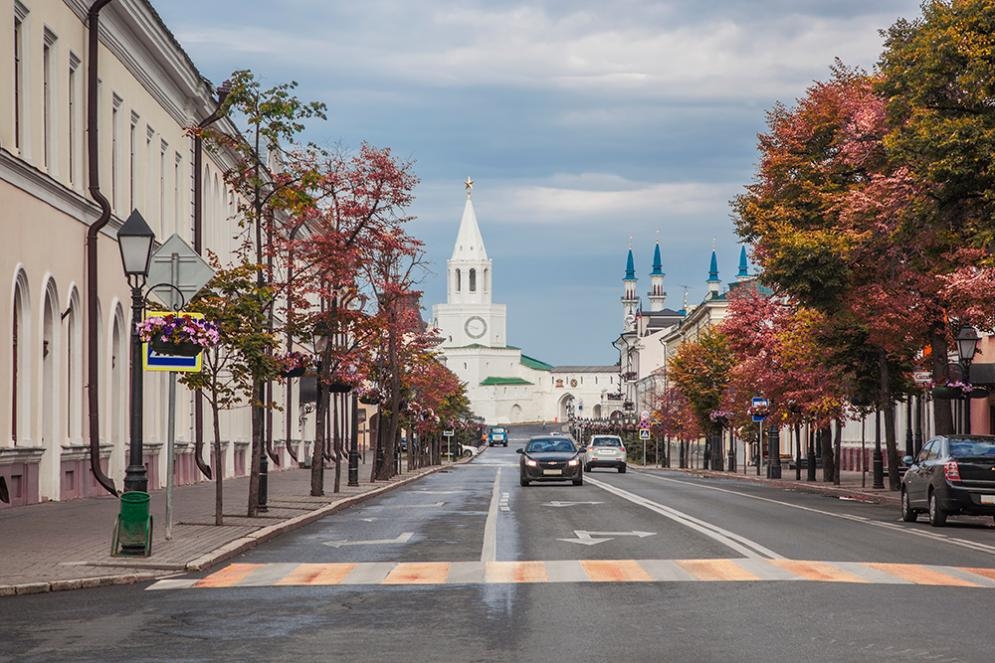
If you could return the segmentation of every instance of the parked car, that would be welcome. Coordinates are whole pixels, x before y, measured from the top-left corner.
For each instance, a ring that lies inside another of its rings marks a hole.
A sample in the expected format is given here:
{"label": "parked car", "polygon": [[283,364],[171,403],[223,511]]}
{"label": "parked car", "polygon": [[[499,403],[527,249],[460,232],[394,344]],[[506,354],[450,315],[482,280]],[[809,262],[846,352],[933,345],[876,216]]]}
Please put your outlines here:
{"label": "parked car", "polygon": [[626,450],[621,438],[615,435],[592,435],[589,444],[584,451],[584,470],[590,472],[593,468],[604,467],[617,469],[619,473],[625,473],[627,468],[626,455]]}
{"label": "parked car", "polygon": [[904,522],[916,521],[919,513],[927,512],[931,526],[944,526],[949,515],[989,515],[995,517],[995,435],[952,435],[935,437],[926,443],[915,458],[907,456],[903,459],[908,468],[902,480],[901,493],[901,512]]}
{"label": "parked car", "polygon": [[462,444],[461,442],[460,447],[460,455],[463,457],[471,457],[477,454],[480,450],[480,448],[472,445]]}
{"label": "parked car", "polygon": [[572,481],[575,486],[583,485],[583,472],[582,453],[569,437],[555,436],[532,436],[524,449],[516,450],[520,457],[520,485],[526,487],[533,481]]}
{"label": "parked car", "polygon": [[488,445],[491,446],[501,445],[505,447],[508,447],[508,437],[507,430],[502,427],[491,427],[488,436]]}

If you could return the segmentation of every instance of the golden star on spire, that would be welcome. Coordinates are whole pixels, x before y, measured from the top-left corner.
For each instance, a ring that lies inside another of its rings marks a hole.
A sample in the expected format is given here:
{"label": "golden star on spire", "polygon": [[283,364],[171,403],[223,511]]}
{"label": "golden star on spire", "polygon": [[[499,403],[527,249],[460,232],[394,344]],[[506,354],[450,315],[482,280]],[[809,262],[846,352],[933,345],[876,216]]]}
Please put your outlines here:
{"label": "golden star on spire", "polygon": [[474,182],[471,177],[467,177],[467,178],[464,184],[466,189],[466,193],[469,198],[471,195]]}

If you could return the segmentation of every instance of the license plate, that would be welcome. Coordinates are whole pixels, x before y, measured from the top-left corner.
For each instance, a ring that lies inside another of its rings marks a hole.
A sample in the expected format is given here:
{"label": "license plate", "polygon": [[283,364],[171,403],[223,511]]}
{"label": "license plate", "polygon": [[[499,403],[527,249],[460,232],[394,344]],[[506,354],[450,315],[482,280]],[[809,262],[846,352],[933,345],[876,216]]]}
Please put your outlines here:
{"label": "license plate", "polygon": [[546,469],[542,471],[544,475],[562,475],[563,472],[562,469]]}
{"label": "license plate", "polygon": [[980,495],[980,500],[981,504],[995,504],[995,495]]}
{"label": "license plate", "polygon": [[615,455],[616,452],[612,451],[598,451],[598,454],[604,456],[610,456]]}

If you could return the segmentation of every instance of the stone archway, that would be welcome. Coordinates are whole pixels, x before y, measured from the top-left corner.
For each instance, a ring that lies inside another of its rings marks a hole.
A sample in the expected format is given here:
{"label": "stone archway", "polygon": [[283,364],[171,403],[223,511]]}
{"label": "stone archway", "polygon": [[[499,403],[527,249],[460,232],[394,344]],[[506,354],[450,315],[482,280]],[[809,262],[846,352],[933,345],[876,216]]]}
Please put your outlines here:
{"label": "stone archway", "polygon": [[45,287],[42,307],[40,345],[38,356],[41,366],[41,380],[38,405],[41,418],[39,430],[40,434],[40,444],[44,449],[39,469],[39,484],[40,498],[56,500],[60,497],[61,451],[62,440],[60,434],[59,415],[63,411],[58,378],[60,372],[59,359],[61,355],[60,316],[58,295],[54,281],[49,280]]}
{"label": "stone archway", "polygon": [[557,410],[558,421],[565,422],[569,420],[570,411],[571,407],[576,405],[574,394],[567,393],[559,399]]}
{"label": "stone archway", "polygon": [[517,403],[512,406],[510,413],[510,419],[511,423],[520,423],[522,420],[522,407]]}

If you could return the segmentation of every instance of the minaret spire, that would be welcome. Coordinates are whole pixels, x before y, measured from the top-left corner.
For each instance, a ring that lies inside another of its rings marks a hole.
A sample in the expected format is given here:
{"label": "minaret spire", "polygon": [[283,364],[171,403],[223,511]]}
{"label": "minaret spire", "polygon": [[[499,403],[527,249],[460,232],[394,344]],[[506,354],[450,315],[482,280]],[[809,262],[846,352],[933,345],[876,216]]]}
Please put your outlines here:
{"label": "minaret spire", "polygon": [[741,281],[749,278],[748,265],[746,248],[745,245],[741,247],[739,263],[739,269],[737,275],[737,279]]}
{"label": "minaret spire", "polygon": [[664,309],[666,293],[664,289],[664,273],[662,269],[662,262],[660,245],[658,240],[655,246],[652,266],[652,270],[650,274],[651,282],[651,287],[648,294],[649,304],[649,310],[652,312],[658,312]]}
{"label": "minaret spire", "polygon": [[709,277],[707,281],[709,297],[711,299],[718,298],[720,294],[720,290],[721,282],[719,278],[717,262],[717,257],[716,250],[713,248],[711,255],[709,274]]}
{"label": "minaret spire", "polygon": [[632,331],[635,327],[635,317],[638,310],[639,301],[636,292],[637,278],[635,272],[633,252],[631,247],[632,239],[630,236],[629,242],[630,246],[627,255],[625,276],[623,280],[624,293],[621,299],[623,305],[624,327],[624,331]]}

